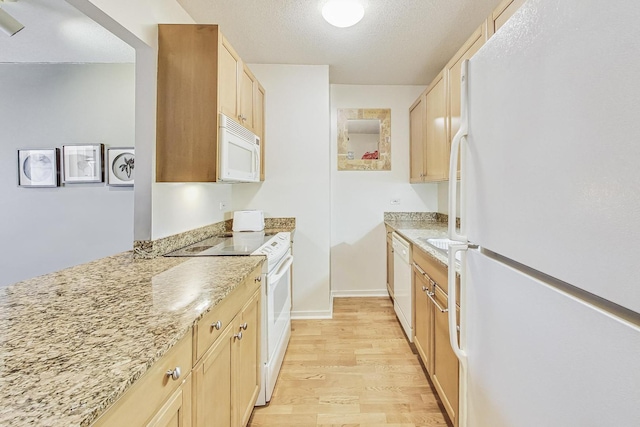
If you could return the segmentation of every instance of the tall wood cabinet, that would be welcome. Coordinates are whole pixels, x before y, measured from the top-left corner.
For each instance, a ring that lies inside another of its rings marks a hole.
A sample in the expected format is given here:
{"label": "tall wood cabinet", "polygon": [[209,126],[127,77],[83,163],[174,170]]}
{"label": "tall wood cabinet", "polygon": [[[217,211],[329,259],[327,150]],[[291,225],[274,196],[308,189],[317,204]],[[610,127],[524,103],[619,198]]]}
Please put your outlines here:
{"label": "tall wood cabinet", "polygon": [[161,182],[214,182],[218,180],[218,137],[219,113],[223,113],[262,138],[261,147],[264,154],[264,90],[216,25],[182,24],[161,24],[158,29],[159,50],[158,57],[158,87],[156,158],[156,181]]}
{"label": "tall wood cabinet", "polygon": [[439,73],[423,94],[413,105],[410,110],[410,153],[411,159],[410,182],[430,182],[446,180],[447,162],[447,129],[445,117],[446,113],[446,81],[444,71]]}

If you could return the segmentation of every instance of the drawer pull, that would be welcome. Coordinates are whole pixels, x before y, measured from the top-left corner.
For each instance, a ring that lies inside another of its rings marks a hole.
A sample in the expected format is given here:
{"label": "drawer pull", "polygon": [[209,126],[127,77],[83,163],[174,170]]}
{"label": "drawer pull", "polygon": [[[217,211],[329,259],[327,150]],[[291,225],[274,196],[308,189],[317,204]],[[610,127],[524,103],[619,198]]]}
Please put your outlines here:
{"label": "drawer pull", "polygon": [[240,326],[241,329],[243,330],[247,330],[248,325],[246,322],[241,325]]}
{"label": "drawer pull", "polygon": [[428,290],[426,286],[422,286],[422,290],[423,292],[427,292]]}
{"label": "drawer pull", "polygon": [[216,330],[220,330],[222,327],[222,323],[219,319],[218,321],[212,324],[211,327],[211,328],[215,328]]}
{"label": "drawer pull", "polygon": [[181,374],[181,370],[179,366],[172,370],[168,370],[166,373],[166,375],[170,377],[174,380],[178,380],[180,378]]}
{"label": "drawer pull", "polygon": [[237,340],[242,340],[243,335],[242,332],[238,332],[240,333],[234,334],[234,338],[239,339]]}
{"label": "drawer pull", "polygon": [[262,278],[263,277],[259,276],[255,278],[255,282],[261,282]]}

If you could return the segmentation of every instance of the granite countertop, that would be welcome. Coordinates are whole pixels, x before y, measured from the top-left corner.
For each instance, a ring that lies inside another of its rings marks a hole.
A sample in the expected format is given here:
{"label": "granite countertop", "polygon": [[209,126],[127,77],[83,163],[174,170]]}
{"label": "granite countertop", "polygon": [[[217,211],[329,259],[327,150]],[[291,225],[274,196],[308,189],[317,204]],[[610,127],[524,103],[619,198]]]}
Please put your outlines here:
{"label": "granite countertop", "polygon": [[91,423],[191,329],[195,322],[233,290],[253,269],[264,261],[262,256],[134,259],[132,252],[127,252],[18,283],[0,290],[0,426],[85,426]]}
{"label": "granite countertop", "polygon": [[[390,227],[404,238],[410,242],[414,247],[418,247],[425,252],[430,255],[445,267],[449,267],[447,255],[443,252],[429,245],[421,239],[438,238],[448,238],[448,225],[446,221],[446,216],[429,213],[423,216],[418,216],[415,214],[409,218],[398,215],[392,216],[386,216],[384,223]],[[458,276],[460,272],[460,264],[457,261],[455,267]]]}

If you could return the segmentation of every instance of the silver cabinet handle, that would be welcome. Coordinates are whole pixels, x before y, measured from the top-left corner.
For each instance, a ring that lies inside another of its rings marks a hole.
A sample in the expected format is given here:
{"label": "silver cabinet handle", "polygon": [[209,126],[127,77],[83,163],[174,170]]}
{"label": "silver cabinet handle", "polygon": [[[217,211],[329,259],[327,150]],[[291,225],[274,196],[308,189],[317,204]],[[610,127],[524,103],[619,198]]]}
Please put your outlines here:
{"label": "silver cabinet handle", "polygon": [[262,278],[263,277],[259,276],[255,278],[255,282],[261,282]]}
{"label": "silver cabinet handle", "polygon": [[428,292],[428,290],[426,286],[422,286],[422,291],[424,292]]}
{"label": "silver cabinet handle", "polygon": [[433,297],[435,294],[436,293],[432,292],[427,291],[426,293],[429,298],[434,304],[441,313],[445,313],[448,312],[448,309],[443,309]]}
{"label": "silver cabinet handle", "polygon": [[216,330],[220,330],[222,327],[222,323],[219,319],[218,321],[212,324],[211,327],[211,328],[215,328]]}
{"label": "silver cabinet handle", "polygon": [[430,277],[417,263],[413,262],[413,265],[415,269],[417,269],[420,274],[427,278],[430,282],[432,281]]}
{"label": "silver cabinet handle", "polygon": [[241,329],[243,330],[247,330],[248,326],[248,325],[246,322],[241,325],[240,326]]}
{"label": "silver cabinet handle", "polygon": [[173,379],[173,380],[177,380],[180,378],[181,374],[181,370],[179,366],[175,368],[176,369],[166,371],[166,375]]}
{"label": "silver cabinet handle", "polygon": [[234,334],[234,338],[239,339],[237,340],[242,340],[243,335],[242,332],[238,332],[240,333]]}

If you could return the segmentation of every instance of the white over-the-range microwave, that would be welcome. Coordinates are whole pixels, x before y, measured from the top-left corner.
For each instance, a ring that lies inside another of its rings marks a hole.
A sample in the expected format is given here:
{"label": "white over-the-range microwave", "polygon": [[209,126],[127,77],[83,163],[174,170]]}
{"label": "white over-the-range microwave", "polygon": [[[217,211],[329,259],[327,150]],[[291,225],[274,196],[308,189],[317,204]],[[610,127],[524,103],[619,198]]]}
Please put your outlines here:
{"label": "white over-the-range microwave", "polygon": [[226,115],[220,113],[219,128],[219,151],[220,159],[219,164],[220,168],[219,181],[228,182],[260,182],[260,167],[261,163],[260,158],[260,137],[254,134]]}

